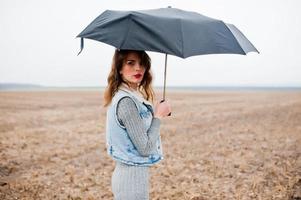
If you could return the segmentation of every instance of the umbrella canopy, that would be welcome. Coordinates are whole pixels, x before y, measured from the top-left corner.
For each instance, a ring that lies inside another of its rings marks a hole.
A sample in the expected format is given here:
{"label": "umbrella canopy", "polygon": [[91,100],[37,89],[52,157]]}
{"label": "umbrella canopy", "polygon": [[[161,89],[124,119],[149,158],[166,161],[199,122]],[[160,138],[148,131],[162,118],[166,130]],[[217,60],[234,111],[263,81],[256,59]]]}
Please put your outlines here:
{"label": "umbrella canopy", "polygon": [[81,49],[78,55],[82,52],[84,45],[84,38],[96,40],[113,46],[119,49],[151,51],[165,53],[165,68],[164,75],[163,102],[165,98],[166,78],[167,58],[167,54],[169,54],[184,58],[196,55],[211,54],[240,54],[245,55],[249,52],[259,52],[245,36],[234,25],[225,23],[223,21],[205,16],[195,12],[184,11],[184,10],[169,7],[165,8],[133,11],[120,11],[106,10],[89,24],[77,37],[81,37]]}
{"label": "umbrella canopy", "polygon": [[184,10],[169,7],[167,8],[133,11],[119,11],[107,10],[100,15],[87,26],[77,37],[81,37],[81,53],[84,43],[83,38],[97,40],[113,46],[119,49],[142,50],[158,52],[174,55],[182,58],[186,58],[190,56],[206,54],[246,54],[251,51],[258,52],[257,50],[243,34],[232,24],[227,24],[222,21],[205,16],[195,12],[184,11]]}

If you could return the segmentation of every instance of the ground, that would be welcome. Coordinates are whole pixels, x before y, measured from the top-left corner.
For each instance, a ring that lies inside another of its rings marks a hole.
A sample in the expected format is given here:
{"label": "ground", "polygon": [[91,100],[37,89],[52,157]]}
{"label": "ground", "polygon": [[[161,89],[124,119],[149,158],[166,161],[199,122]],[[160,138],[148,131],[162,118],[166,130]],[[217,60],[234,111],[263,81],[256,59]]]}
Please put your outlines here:
{"label": "ground", "polygon": [[[161,133],[164,155],[164,160],[151,168],[150,197],[154,200],[169,200],[256,199],[275,199],[284,200],[301,199],[301,91],[284,90],[280,91],[235,91],[231,90],[225,91],[181,91],[167,91],[167,96],[172,106],[172,115],[162,120]],[[110,184],[114,163],[106,153],[105,140],[105,120],[106,110],[102,105],[102,91],[38,91],[32,92],[0,92],[0,199],[113,199]],[[156,91],[158,98],[163,91]]]}

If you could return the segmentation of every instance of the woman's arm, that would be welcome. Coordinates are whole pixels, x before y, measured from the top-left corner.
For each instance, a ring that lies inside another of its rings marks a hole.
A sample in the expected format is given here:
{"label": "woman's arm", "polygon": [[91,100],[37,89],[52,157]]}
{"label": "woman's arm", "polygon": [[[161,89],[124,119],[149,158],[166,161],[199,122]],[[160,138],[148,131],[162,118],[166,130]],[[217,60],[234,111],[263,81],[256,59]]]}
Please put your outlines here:
{"label": "woman's arm", "polygon": [[161,121],[157,118],[153,118],[150,127],[148,131],[144,128],[143,121],[140,116],[137,108],[133,100],[129,97],[125,97],[118,102],[117,109],[117,113],[118,119],[122,125],[124,125],[128,133],[131,140],[139,153],[143,156],[149,156],[153,152],[156,147],[156,142],[159,137],[159,132]]}

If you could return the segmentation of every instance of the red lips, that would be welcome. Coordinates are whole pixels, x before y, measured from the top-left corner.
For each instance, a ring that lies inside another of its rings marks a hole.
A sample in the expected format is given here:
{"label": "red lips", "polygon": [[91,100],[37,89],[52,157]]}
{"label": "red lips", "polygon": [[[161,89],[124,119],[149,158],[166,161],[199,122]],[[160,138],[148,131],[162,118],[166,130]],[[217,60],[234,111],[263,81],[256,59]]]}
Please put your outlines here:
{"label": "red lips", "polygon": [[139,78],[143,75],[141,74],[137,74],[133,76],[138,79]]}

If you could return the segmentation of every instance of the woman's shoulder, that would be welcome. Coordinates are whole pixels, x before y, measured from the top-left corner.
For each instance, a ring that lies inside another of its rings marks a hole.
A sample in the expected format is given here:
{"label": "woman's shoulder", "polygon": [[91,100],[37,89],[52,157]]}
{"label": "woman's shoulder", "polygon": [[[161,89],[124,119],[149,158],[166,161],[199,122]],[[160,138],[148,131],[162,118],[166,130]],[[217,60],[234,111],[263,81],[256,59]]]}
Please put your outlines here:
{"label": "woman's shoulder", "polygon": [[119,103],[120,100],[125,98],[128,99],[133,99],[133,96],[127,92],[122,90],[118,90],[115,94],[112,99],[112,104],[116,104]]}

